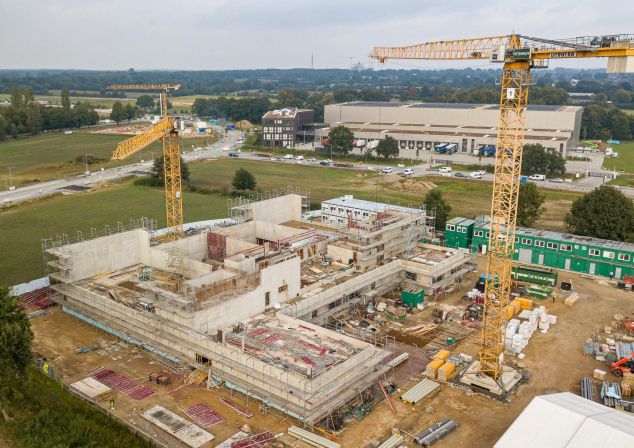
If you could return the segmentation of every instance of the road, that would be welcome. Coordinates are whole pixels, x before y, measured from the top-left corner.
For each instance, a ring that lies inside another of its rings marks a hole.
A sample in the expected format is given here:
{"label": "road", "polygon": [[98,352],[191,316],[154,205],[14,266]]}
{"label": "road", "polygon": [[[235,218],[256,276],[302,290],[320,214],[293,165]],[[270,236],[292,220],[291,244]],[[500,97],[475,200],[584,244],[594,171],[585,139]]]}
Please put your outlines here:
{"label": "road", "polygon": [[[89,188],[102,182],[113,181],[132,175],[146,175],[151,169],[153,161],[138,162],[115,168],[106,169],[72,177],[34,184],[10,190],[0,191],[0,205],[9,205],[41,198],[60,193],[68,193]],[[184,153],[183,160],[187,162],[195,160],[213,158],[226,155],[232,150],[240,146],[237,142],[241,133],[237,131],[230,131],[215,143],[206,148]]]}
{"label": "road", "polygon": [[[154,161],[147,161],[94,172],[87,175],[82,175],[35,184],[11,190],[0,191],[0,205],[13,204],[36,199],[63,192],[68,193],[90,187],[105,181],[113,181],[131,175],[146,175],[150,170]],[[216,158],[227,157],[230,152],[238,149],[241,145],[238,141],[241,135],[240,131],[230,131],[226,134],[220,129],[221,139],[208,147],[184,153],[183,158],[186,162]],[[607,181],[602,177],[588,177],[576,182],[557,183],[546,181],[536,183],[540,188],[544,188],[586,193]],[[567,170],[574,172],[586,172],[586,170],[609,173],[601,168],[603,158],[593,154],[590,162],[581,162],[567,161]],[[271,163],[298,164],[320,166],[319,161],[279,159],[272,160],[259,157],[253,153],[241,152],[238,156],[243,159],[263,161],[267,159]],[[413,177],[424,176],[440,176],[436,168],[429,168],[428,164],[413,166]],[[367,165],[353,165],[352,169],[363,171],[371,171],[382,170],[386,165],[371,163]],[[624,187],[616,187],[629,197],[634,198],[634,188]],[[451,177],[457,178],[456,173],[463,173],[465,178],[469,178],[469,171],[454,170]],[[479,181],[493,181],[493,174],[485,173]],[[393,167],[393,174],[401,174],[405,168]],[[467,155],[457,154],[451,156],[473,157]],[[322,167],[326,169],[338,169],[333,167]]]}

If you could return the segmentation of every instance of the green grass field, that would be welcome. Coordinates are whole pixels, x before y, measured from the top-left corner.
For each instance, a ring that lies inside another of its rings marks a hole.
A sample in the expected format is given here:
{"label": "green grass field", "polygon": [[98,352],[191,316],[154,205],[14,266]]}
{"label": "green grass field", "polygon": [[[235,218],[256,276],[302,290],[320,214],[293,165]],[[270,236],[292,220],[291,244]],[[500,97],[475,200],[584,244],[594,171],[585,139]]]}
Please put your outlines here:
{"label": "green grass field", "polygon": [[626,173],[634,174],[634,141],[626,141],[628,142],[623,142],[619,145],[612,145],[614,151],[618,152],[619,156],[616,158],[605,158],[603,164],[603,169],[622,171]]}
{"label": "green grass field", "polygon": [[[117,144],[130,136],[92,134],[87,131],[79,131],[69,135],[61,133],[54,133],[16,139],[9,139],[0,145],[0,180],[8,178],[9,174],[8,168],[12,166],[13,185],[22,185],[80,174],[86,170],[82,160],[77,162],[76,158],[89,154],[104,160],[88,166],[90,171],[128,164],[142,159],[150,160],[152,156],[157,157],[162,150],[161,142],[156,142],[128,159],[123,161],[111,161],[110,158]],[[184,149],[189,150],[192,144],[198,145],[206,140],[202,139],[182,139]],[[5,181],[0,181],[0,188],[6,188]],[[208,138],[210,143],[215,140]]]}
{"label": "green grass field", "polygon": [[[97,107],[109,109],[115,101],[119,101],[125,104],[127,102],[131,102],[135,104],[136,98],[114,98],[114,99],[94,97],[75,97],[71,96],[70,100],[73,105],[78,101],[87,102]],[[48,104],[53,105],[61,105],[61,96],[53,94],[51,95],[34,95],[35,101],[48,101]],[[0,94],[0,100],[10,100],[10,94]]]}
{"label": "green grass field", "polygon": [[620,109],[624,112],[629,115],[634,115],[634,109]]}
{"label": "green grass field", "polygon": [[[162,189],[136,186],[126,182],[98,191],[58,197],[0,210],[0,244],[4,257],[0,258],[0,285],[12,285],[40,277],[44,274],[40,239],[64,233],[75,236],[77,230],[88,232],[92,226],[102,230],[105,223],[115,227],[118,221],[125,223],[144,216],[157,219],[159,227],[165,226],[163,193]],[[256,175],[259,190],[264,191],[292,185],[310,189],[312,203],[351,193],[357,198],[418,207],[424,199],[426,186],[419,191],[414,190],[403,180],[389,182],[385,176],[355,171],[235,159],[221,159],[190,164],[191,180],[198,187],[210,189],[214,193],[206,194],[185,192],[183,202],[186,222],[223,217],[227,215],[227,196],[219,192],[232,190],[231,180],[236,169],[242,167]],[[490,207],[491,183],[434,176],[419,179],[436,184],[452,207],[451,216],[471,217],[488,212]],[[547,212],[537,226],[561,231],[563,217],[578,194],[545,189]]]}
{"label": "green grass field", "polygon": [[[8,286],[40,277],[44,274],[44,270],[41,251],[41,239],[64,233],[75,236],[77,229],[88,233],[92,227],[102,231],[105,224],[116,226],[118,220],[127,224],[129,220],[144,217],[157,218],[159,228],[165,226],[163,191],[159,188],[152,188],[135,186],[128,182],[121,185],[115,185],[101,191],[56,197],[7,209],[0,209],[0,245],[3,255],[0,259],[0,285]],[[185,220],[192,221],[224,217],[227,213],[227,199],[219,194],[205,195],[184,192]]]}

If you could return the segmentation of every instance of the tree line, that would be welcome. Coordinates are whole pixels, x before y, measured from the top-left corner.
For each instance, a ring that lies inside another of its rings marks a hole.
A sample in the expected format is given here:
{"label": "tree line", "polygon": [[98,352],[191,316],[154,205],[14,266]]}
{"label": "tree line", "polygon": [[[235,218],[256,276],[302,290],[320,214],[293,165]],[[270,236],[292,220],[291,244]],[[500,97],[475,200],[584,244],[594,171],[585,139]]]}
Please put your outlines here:
{"label": "tree line", "polygon": [[28,133],[35,135],[42,131],[71,128],[93,125],[98,122],[98,115],[93,106],[86,102],[79,101],[72,107],[68,90],[64,88],[61,93],[61,107],[52,107],[38,103],[35,99],[31,88],[25,87],[12,87],[10,94],[9,105],[0,109],[0,141],[10,136],[16,137],[20,134]]}
{"label": "tree line", "polygon": [[581,137],[584,139],[599,139],[604,140],[611,139],[628,140],[634,136],[634,116],[627,114],[613,104],[589,104],[584,107],[581,126]]}

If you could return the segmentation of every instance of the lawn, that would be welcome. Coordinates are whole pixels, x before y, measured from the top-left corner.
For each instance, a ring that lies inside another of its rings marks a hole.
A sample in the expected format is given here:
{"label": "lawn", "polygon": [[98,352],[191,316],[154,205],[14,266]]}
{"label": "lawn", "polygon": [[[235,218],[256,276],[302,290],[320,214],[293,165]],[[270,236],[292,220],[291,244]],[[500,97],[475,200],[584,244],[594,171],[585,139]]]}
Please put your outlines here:
{"label": "lawn", "polygon": [[18,399],[8,404],[8,411],[13,418],[10,422],[0,424],[0,444],[4,438],[8,440],[16,447],[33,448],[64,447],[95,447],[114,448],[118,447],[141,448],[148,448],[154,445],[136,436],[123,425],[113,420],[87,403],[69,393],[51,379],[31,368],[28,380],[20,384],[16,392]]}
{"label": "lawn", "polygon": [[[77,131],[72,134],[54,133],[16,139],[10,139],[0,144],[0,179],[6,179],[9,175],[8,167],[12,168],[13,185],[22,185],[80,174],[86,171],[82,156],[89,154],[104,160],[88,166],[88,170],[94,171],[98,169],[124,165],[141,159],[148,160],[153,156],[158,156],[162,150],[161,142],[156,142],[128,159],[123,161],[111,161],[110,158],[117,144],[131,136],[93,134],[86,131]],[[204,140],[198,139],[183,140],[183,147],[188,149],[191,144],[198,144]],[[0,188],[6,188],[5,181],[1,181]]]}
{"label": "lawn", "polygon": [[[54,197],[44,200],[7,209],[0,209],[0,247],[3,255],[0,259],[0,285],[8,286],[44,276],[44,269],[41,251],[41,239],[64,233],[74,236],[78,230],[88,233],[92,227],[102,231],[104,225],[116,226],[118,220],[126,224],[131,219],[143,217],[157,218],[159,228],[165,227],[164,202],[162,189],[135,186],[128,182],[96,192]],[[227,214],[227,199],[219,194],[206,195],[184,192],[185,221],[193,221],[223,217]]]}
{"label": "lawn", "polygon": [[621,171],[627,173],[634,174],[634,141],[627,141],[620,144],[612,146],[614,150],[619,153],[617,158],[605,158],[603,164],[604,169]]}

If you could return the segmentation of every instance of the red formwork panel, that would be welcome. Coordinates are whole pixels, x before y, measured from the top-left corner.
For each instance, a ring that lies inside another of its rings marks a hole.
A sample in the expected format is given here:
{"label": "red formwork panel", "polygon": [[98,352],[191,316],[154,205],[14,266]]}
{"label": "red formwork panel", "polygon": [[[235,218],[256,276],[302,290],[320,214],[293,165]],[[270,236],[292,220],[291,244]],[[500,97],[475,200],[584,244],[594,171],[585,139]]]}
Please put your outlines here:
{"label": "red formwork panel", "polygon": [[186,412],[198,425],[204,428],[223,422],[225,419],[210,407],[204,403],[199,403],[187,409]]}
{"label": "red formwork panel", "polygon": [[110,369],[102,369],[90,375],[96,380],[136,400],[141,400],[154,394],[155,390],[130,379],[128,377]]}

